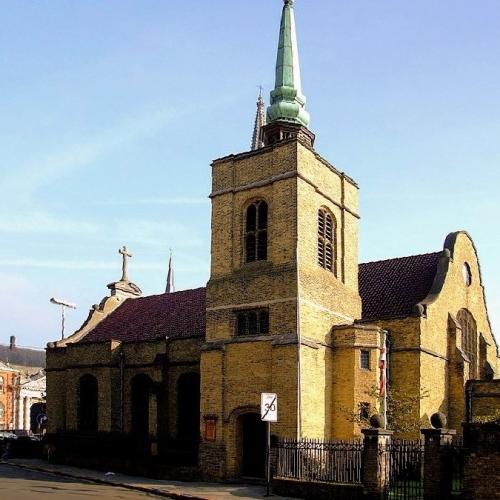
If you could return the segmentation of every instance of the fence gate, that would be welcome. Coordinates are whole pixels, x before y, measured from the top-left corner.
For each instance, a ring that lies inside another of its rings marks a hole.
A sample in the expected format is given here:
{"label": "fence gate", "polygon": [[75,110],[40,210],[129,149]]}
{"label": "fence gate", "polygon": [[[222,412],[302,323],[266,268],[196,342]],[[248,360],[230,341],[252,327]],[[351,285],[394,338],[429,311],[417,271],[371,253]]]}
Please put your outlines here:
{"label": "fence gate", "polygon": [[385,498],[390,499],[421,500],[424,492],[423,481],[423,469],[424,445],[419,441],[393,441],[385,447],[386,457],[385,463],[386,471],[386,477],[388,477],[388,486],[386,490]]}
{"label": "fence gate", "polygon": [[462,440],[457,439],[454,443],[448,446],[443,450],[444,454],[443,458],[448,467],[447,468],[447,472],[450,476],[449,484],[451,488],[450,495],[451,498],[461,498],[463,490],[465,452]]}

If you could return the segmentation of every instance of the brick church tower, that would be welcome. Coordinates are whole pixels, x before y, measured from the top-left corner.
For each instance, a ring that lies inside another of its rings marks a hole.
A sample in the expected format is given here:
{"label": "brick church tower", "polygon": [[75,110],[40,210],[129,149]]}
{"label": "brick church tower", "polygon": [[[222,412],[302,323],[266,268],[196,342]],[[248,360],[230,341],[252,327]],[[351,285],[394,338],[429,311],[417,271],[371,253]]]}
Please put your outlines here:
{"label": "brick church tower", "polygon": [[[260,129],[261,148],[215,160],[212,165],[212,215],[211,274],[207,289],[206,342],[203,347],[201,361],[201,427],[205,434],[200,451],[200,462],[207,476],[259,475],[263,428],[258,413],[261,392],[275,392],[278,396],[279,418],[271,433],[284,437],[332,437],[334,425],[333,407],[338,404],[354,405],[354,387],[356,383],[354,348],[359,336],[368,335],[371,348],[377,349],[378,332],[365,327],[359,331],[351,325],[361,317],[361,302],[358,292],[358,189],[355,182],[319,155],[314,148],[315,135],[309,130],[309,115],[305,109],[306,99],[302,93],[293,0],[284,0],[276,68],[276,81],[267,113],[267,124]],[[342,389],[335,389],[334,377],[341,380]],[[349,349],[332,350],[334,342]],[[352,437],[352,426],[344,433]]]}

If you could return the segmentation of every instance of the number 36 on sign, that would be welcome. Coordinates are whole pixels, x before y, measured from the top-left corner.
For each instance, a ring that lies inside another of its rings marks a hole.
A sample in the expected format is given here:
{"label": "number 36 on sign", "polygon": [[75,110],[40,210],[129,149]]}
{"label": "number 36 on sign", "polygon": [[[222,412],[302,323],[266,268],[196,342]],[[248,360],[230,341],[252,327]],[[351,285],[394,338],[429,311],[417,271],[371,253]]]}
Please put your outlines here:
{"label": "number 36 on sign", "polygon": [[274,393],[261,393],[261,420],[269,422],[277,422],[277,395]]}

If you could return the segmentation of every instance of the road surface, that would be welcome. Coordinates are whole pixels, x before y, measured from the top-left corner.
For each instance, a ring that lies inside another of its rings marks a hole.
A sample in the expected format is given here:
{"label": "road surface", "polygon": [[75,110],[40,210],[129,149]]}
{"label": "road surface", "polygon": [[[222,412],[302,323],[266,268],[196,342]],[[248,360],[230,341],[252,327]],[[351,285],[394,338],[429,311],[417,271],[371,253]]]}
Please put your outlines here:
{"label": "road surface", "polygon": [[81,480],[66,478],[46,473],[38,472],[0,464],[0,500],[59,500],[98,499],[103,498],[111,500],[124,500],[152,498],[160,498],[157,496],[113,486],[95,484]]}

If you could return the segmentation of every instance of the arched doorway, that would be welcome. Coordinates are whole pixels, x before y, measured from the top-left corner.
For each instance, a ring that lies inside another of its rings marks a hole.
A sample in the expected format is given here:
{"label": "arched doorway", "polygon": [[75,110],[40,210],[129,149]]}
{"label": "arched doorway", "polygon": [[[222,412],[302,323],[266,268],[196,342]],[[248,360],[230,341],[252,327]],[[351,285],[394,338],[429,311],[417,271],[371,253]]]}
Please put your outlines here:
{"label": "arched doorway", "polygon": [[148,447],[150,428],[150,400],[153,384],[149,376],[143,374],[135,376],[131,382],[131,414],[132,418],[131,433],[141,450],[146,451]]}
{"label": "arched doorway", "polygon": [[187,373],[180,376],[177,383],[177,436],[179,440],[194,442],[198,442],[200,433],[200,375],[197,373]]}
{"label": "arched doorway", "polygon": [[31,406],[30,411],[30,429],[32,432],[37,434],[42,432],[42,429],[45,428],[46,416],[46,404],[43,402],[36,402]]}
{"label": "arched doorway", "polygon": [[98,430],[98,383],[96,378],[91,375],[85,375],[80,378],[79,387],[79,392],[78,423],[80,431],[94,432]]}
{"label": "arched doorway", "polygon": [[240,447],[240,465],[241,476],[264,478],[265,474],[266,444],[266,425],[261,419],[259,414],[255,413],[248,413],[241,415],[238,419],[238,428]]}

